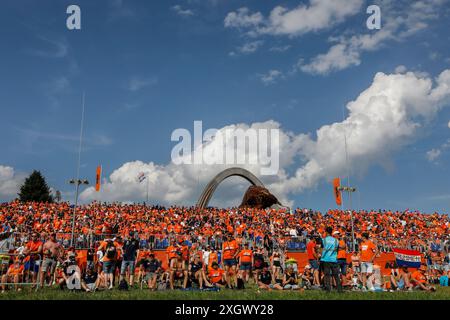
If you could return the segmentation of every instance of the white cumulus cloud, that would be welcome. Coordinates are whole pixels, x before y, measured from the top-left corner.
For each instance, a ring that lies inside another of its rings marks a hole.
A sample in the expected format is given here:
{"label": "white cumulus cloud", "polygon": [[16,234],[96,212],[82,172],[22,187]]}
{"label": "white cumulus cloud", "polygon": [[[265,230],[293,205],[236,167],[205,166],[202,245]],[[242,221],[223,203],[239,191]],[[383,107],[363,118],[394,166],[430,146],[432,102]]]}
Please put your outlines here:
{"label": "white cumulus cloud", "polygon": [[19,191],[20,186],[25,178],[25,174],[15,172],[14,168],[9,166],[0,165],[0,200],[6,200],[4,201],[10,200],[16,198]]}
{"label": "white cumulus cloud", "polygon": [[401,1],[391,2],[383,2],[381,6],[382,10],[382,24],[381,29],[374,32],[369,31],[361,33],[357,33],[350,36],[342,36],[337,39],[331,38],[330,40],[337,43],[331,46],[327,52],[319,54],[314,57],[308,62],[304,63],[303,59],[299,61],[298,66],[301,71],[312,74],[326,75],[331,72],[342,70],[353,66],[357,66],[361,64],[361,55],[365,52],[375,51],[381,49],[389,41],[401,41],[413,35],[427,27],[429,22],[437,19],[441,10],[448,0],[422,0],[413,3]]}
{"label": "white cumulus cloud", "polygon": [[[346,173],[346,162],[344,150],[344,134],[347,138],[349,159],[353,174],[362,174],[372,165],[383,165],[390,160],[393,154],[406,145],[414,142],[420,135],[421,130],[442,108],[450,103],[450,70],[444,70],[435,80],[423,74],[410,72],[391,74],[377,73],[369,87],[347,104],[348,115],[345,120],[322,126],[314,134],[294,133],[283,130],[280,124],[274,121],[259,123],[230,125],[219,130],[231,129],[235,130],[253,128],[280,128],[279,148],[280,152],[280,169],[276,175],[260,177],[266,185],[284,204],[291,205],[290,196],[316,186],[320,182]],[[103,191],[97,196],[93,187],[86,189],[81,196],[83,202],[99,198],[103,201],[127,201],[144,199],[146,190],[145,184],[138,184],[136,178],[139,172],[146,172],[149,177],[149,189],[152,202],[168,204],[194,204],[199,196],[202,188],[219,172],[228,166],[222,165],[176,165],[172,163],[161,165],[139,161],[133,161],[124,164],[113,172],[104,182]],[[202,145],[204,152],[213,154],[223,146],[214,138]],[[219,204],[225,205],[238,204],[243,192],[233,193],[236,188]],[[262,166],[256,165],[242,166],[257,174]],[[292,166],[298,166],[290,175]],[[237,150],[243,153],[247,150]]]}
{"label": "white cumulus cloud", "polygon": [[266,74],[262,74],[258,75],[260,79],[264,85],[269,85],[274,83],[279,79],[283,78],[283,74],[281,71],[277,70],[269,70]]}
{"label": "white cumulus cloud", "polygon": [[295,8],[289,9],[282,6],[278,6],[272,9],[268,17],[264,17],[261,12],[251,13],[249,9],[245,7],[228,13],[224,21],[224,25],[229,28],[248,29],[248,34],[253,35],[261,35],[265,34],[295,36],[301,35],[307,33],[329,28],[338,23],[342,22],[347,17],[356,14],[360,9],[364,1],[362,0],[310,0],[308,4],[301,4]]}
{"label": "white cumulus cloud", "polygon": [[190,9],[183,9],[180,5],[176,5],[171,8],[176,14],[180,16],[185,17],[193,16],[194,14],[194,12]]}

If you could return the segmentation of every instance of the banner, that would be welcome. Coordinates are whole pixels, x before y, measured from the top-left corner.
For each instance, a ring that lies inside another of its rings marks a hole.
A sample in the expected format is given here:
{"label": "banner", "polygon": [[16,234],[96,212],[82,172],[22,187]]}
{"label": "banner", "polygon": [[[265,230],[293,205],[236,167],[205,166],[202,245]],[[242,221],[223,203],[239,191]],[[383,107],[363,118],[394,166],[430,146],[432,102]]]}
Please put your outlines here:
{"label": "banner", "polygon": [[412,268],[419,268],[421,265],[421,254],[419,251],[394,248],[393,250],[396,260],[397,264],[399,267],[406,266]]}
{"label": "banner", "polygon": [[95,188],[96,192],[99,192],[100,191],[101,183],[101,179],[102,167],[100,166],[98,166],[96,172],[96,184]]}
{"label": "banner", "polygon": [[334,178],[333,182],[334,192],[335,200],[337,205],[339,206],[343,205],[342,204],[341,192],[339,191],[340,183],[340,178]]}

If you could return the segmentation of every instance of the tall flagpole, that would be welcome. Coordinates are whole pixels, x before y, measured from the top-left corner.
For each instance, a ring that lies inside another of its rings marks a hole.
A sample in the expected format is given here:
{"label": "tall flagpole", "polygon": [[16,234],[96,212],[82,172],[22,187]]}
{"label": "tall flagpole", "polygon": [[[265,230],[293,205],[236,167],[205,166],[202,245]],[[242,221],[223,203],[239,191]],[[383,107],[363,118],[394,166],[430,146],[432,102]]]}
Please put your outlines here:
{"label": "tall flagpole", "polygon": [[78,200],[80,183],[80,173],[81,157],[82,143],[84,124],[85,102],[85,94],[83,91],[82,102],[82,106],[81,125],[80,132],[79,147],[78,154],[77,171],[76,182],[75,180],[76,187],[75,202],[73,211],[72,222],[71,244],[72,247],[74,242],[75,223],[76,209],[78,204]]}
{"label": "tall flagpole", "polygon": [[342,109],[343,121],[344,138],[345,152],[346,159],[347,175],[347,187],[349,199],[349,203],[348,205],[350,213],[351,218],[351,222],[352,244],[352,252],[356,251],[355,250],[355,245],[354,226],[354,222],[352,206],[352,199],[351,195],[353,191],[351,191],[352,189],[350,186],[350,165],[348,153],[347,139],[346,135],[345,124],[344,125],[345,119],[345,109],[344,105]]}

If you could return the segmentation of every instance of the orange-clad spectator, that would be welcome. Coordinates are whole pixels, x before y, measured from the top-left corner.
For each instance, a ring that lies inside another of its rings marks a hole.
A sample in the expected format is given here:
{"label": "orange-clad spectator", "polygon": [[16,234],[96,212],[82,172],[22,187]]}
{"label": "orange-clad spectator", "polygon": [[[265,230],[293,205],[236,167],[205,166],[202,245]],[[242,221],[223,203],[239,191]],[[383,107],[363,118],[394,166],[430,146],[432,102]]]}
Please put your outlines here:
{"label": "orange-clad spectator", "polygon": [[31,239],[26,245],[23,253],[26,255],[24,268],[25,272],[31,274],[33,283],[36,283],[37,277],[39,270],[40,266],[40,262],[42,259],[43,242],[39,240],[39,236],[36,232],[32,232]]}
{"label": "orange-clad spectator", "polygon": [[363,235],[363,241],[360,245],[360,253],[361,269],[363,286],[363,290],[367,289],[366,284],[367,286],[367,279],[373,272],[373,263],[374,259],[378,253],[378,249],[374,242],[369,239],[369,235],[366,231]]}
{"label": "orange-clad spectator", "polygon": [[426,266],[422,265],[419,269],[413,272],[411,276],[411,283],[415,286],[413,287],[420,290],[429,291],[435,291],[436,289],[435,287],[428,284],[427,275],[426,277],[425,273],[427,269]]}
{"label": "orange-clad spectator", "polygon": [[214,261],[208,275],[209,281],[212,284],[218,287],[225,287],[227,284],[225,277],[226,272],[222,269],[219,268],[218,264]]}
{"label": "orange-clad spectator", "polygon": [[248,243],[245,243],[242,250],[239,252],[237,256],[239,260],[239,274],[240,278],[244,280],[246,282],[248,282],[253,263],[253,252],[249,247]]}
{"label": "orange-clad spectator", "polygon": [[306,248],[308,259],[309,265],[311,268],[313,275],[313,285],[317,285],[316,286],[320,285],[319,274],[319,259],[318,248],[319,244],[318,243],[314,237],[313,236],[307,244]]}
{"label": "orange-clad spectator", "polygon": [[233,285],[237,288],[236,267],[237,263],[236,260],[238,245],[236,241],[230,236],[226,236],[226,240],[222,246],[222,256],[224,268],[226,272],[226,278],[229,288]]}
{"label": "orange-clad spectator", "polygon": [[179,247],[177,245],[175,240],[174,239],[171,243],[171,245],[167,247],[166,252],[169,268],[173,269],[175,265],[179,254],[181,254]]}
{"label": "orange-clad spectator", "polygon": [[347,247],[345,242],[344,237],[340,232],[341,231],[336,231],[332,234],[339,240],[338,244],[339,246],[337,256],[337,262],[339,266],[340,269],[341,279],[343,281],[346,275],[347,271]]}
{"label": "orange-clad spectator", "polygon": [[102,242],[99,247],[98,250],[103,252],[103,256],[101,260],[103,267],[103,272],[106,276],[106,280],[109,284],[108,288],[112,290],[114,283],[114,275],[115,265],[118,258],[118,243],[114,242],[111,238]]}
{"label": "orange-clad spectator", "polygon": [[23,278],[24,270],[23,260],[22,257],[19,257],[14,260],[14,263],[10,265],[6,273],[1,278],[1,284],[2,282],[1,288],[2,292],[5,292],[8,283],[14,284],[14,286],[15,290],[20,291],[21,289],[17,284],[21,282]]}

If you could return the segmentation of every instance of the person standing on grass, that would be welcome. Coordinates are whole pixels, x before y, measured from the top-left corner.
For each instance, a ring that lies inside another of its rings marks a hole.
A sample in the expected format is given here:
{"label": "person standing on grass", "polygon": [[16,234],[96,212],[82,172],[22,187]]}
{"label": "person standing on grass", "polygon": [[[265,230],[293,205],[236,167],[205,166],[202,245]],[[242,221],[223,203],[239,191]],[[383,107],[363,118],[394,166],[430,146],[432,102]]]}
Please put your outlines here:
{"label": "person standing on grass", "polygon": [[363,241],[360,246],[361,248],[360,253],[361,267],[363,290],[367,290],[367,279],[372,275],[373,271],[373,264],[374,260],[378,253],[377,247],[375,243],[369,239],[369,235],[367,232],[363,234]]}
{"label": "person standing on grass", "polygon": [[43,248],[43,243],[39,239],[39,233],[33,232],[31,236],[31,240],[27,243],[23,252],[26,255],[24,267],[26,277],[31,275],[32,284],[36,284],[37,280],[38,273],[40,268],[39,266]]}
{"label": "person standing on grass", "polygon": [[248,243],[244,243],[244,248],[240,251],[238,255],[239,263],[239,274],[240,278],[244,280],[246,283],[249,281],[250,273],[251,272],[254,261],[253,260],[253,251],[249,248]]}
{"label": "person standing on grass", "polygon": [[46,279],[50,279],[49,283],[51,284],[53,280],[53,276],[56,268],[56,264],[60,258],[61,249],[62,249],[61,245],[57,242],[55,233],[52,233],[47,241],[43,244],[43,253],[44,257],[41,269],[40,282],[40,286],[43,287]]}
{"label": "person standing on grass", "polygon": [[327,292],[331,291],[332,283],[332,279],[334,279],[338,292],[342,292],[342,288],[339,273],[339,266],[337,262],[337,255],[339,248],[339,241],[331,235],[333,231],[332,227],[326,227],[326,237],[322,241],[323,246],[322,250],[321,259],[321,264],[323,264],[324,278],[324,285]]}
{"label": "person standing on grass", "polygon": [[222,250],[223,265],[224,267],[226,280],[229,288],[237,287],[236,267],[237,263],[236,260],[238,245],[230,234],[226,239],[228,240],[223,243]]}
{"label": "person standing on grass", "polygon": [[112,289],[114,285],[113,281],[114,277],[115,264],[117,259],[117,246],[111,238],[101,243],[99,250],[104,251],[103,258],[102,256],[103,269],[104,275],[105,273],[107,283],[109,282],[108,289]]}
{"label": "person standing on grass", "polygon": [[320,286],[319,273],[319,258],[317,250],[317,243],[315,239],[316,238],[311,238],[306,247],[308,257],[308,261],[312,271],[313,275],[313,285],[316,286]]}
{"label": "person standing on grass", "polygon": [[343,282],[347,272],[347,255],[345,239],[344,238],[339,231],[334,231],[333,234],[339,242],[339,248],[337,256],[337,261],[339,268],[341,276],[341,281]]}
{"label": "person standing on grass", "polygon": [[133,232],[130,232],[128,237],[125,241],[122,248],[123,258],[121,266],[120,277],[120,281],[124,279],[128,268],[129,274],[129,282],[130,286],[133,286],[134,282],[135,269],[136,265],[136,259],[139,253],[139,242],[135,237]]}

